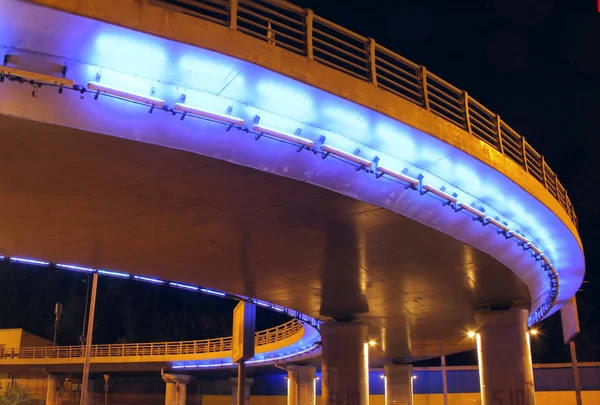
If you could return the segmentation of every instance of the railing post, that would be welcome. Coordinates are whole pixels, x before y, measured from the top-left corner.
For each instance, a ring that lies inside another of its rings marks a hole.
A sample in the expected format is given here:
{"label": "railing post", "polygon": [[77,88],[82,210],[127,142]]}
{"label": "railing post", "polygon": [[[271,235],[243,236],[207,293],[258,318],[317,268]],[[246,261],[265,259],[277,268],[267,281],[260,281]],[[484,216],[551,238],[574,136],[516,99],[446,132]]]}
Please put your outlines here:
{"label": "railing post", "polygon": [[310,60],[314,59],[313,40],[313,28],[314,14],[312,9],[306,9],[306,48],[307,56]]}
{"label": "railing post", "polygon": [[425,66],[421,66],[420,68],[421,72],[421,77],[420,79],[422,87],[423,97],[423,104],[426,110],[429,111],[430,109],[428,93],[427,71],[426,67]]}
{"label": "railing post", "polygon": [[231,29],[236,30],[237,30],[237,24],[238,4],[238,0],[229,0],[229,25]]}
{"label": "railing post", "polygon": [[369,57],[369,62],[371,77],[371,81],[373,85],[377,87],[378,85],[377,81],[376,62],[376,43],[374,39],[373,38],[369,38],[368,47]]}
{"label": "railing post", "polygon": [[521,137],[522,143],[522,150],[524,166],[526,172],[529,172],[528,167],[526,149],[526,142],[524,137]]}
{"label": "railing post", "polygon": [[543,155],[541,156],[542,170],[542,175],[544,183],[545,188],[548,190],[549,190],[546,176],[546,168],[545,159]]}
{"label": "railing post", "polygon": [[497,121],[496,119],[497,130],[499,143],[499,147],[502,154],[503,156],[504,154],[504,150],[502,138],[501,121],[499,114],[496,114]]}
{"label": "railing post", "polygon": [[463,92],[464,104],[465,122],[467,131],[472,134],[472,131],[470,119],[469,104],[469,96],[466,90]]}

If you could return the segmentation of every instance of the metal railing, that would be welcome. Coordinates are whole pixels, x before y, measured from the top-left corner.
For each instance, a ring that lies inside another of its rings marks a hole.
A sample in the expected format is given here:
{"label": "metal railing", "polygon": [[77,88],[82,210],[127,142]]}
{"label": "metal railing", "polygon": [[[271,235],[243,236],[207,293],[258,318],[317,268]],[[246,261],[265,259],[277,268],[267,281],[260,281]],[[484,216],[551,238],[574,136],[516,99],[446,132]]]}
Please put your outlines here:
{"label": "metal railing", "polygon": [[[116,357],[139,356],[186,355],[223,352],[232,350],[232,337],[216,338],[190,341],[168,342],[93,345],[91,351],[91,357]],[[85,347],[81,345],[76,346],[60,346],[26,347],[14,349],[0,349],[0,360],[11,359],[85,358]],[[255,346],[261,346],[278,342],[293,336],[304,328],[300,321],[294,319],[276,327],[256,332],[255,337]]]}
{"label": "metal railing", "polygon": [[543,185],[565,210],[576,226],[577,220],[573,206],[565,189],[554,172],[548,166],[543,157],[530,146],[524,138],[508,126],[500,117],[469,96],[467,92],[453,86],[421,66],[376,43],[374,39],[364,37],[316,15],[309,9],[304,9],[282,0],[149,0],[154,4],[169,8],[238,30],[274,45],[304,56],[355,77],[418,105],[461,128],[485,142],[519,165]]}

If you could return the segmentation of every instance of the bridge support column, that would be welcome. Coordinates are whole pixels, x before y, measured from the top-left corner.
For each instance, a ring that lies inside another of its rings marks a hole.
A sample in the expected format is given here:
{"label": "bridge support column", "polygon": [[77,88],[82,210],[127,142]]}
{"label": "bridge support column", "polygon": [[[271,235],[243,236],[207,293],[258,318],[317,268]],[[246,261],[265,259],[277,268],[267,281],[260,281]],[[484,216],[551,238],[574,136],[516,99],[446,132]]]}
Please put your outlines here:
{"label": "bridge support column", "polygon": [[509,404],[535,405],[535,395],[532,363],[529,336],[527,323],[528,311],[523,309],[510,309],[499,311],[483,311],[477,312],[475,317],[478,327],[478,331],[476,335],[479,367],[482,405]]}
{"label": "bridge support column", "polygon": [[315,383],[316,367],[308,366],[288,366],[288,405],[315,405],[316,398]]}
{"label": "bridge support column", "polygon": [[186,405],[186,395],[187,391],[186,386],[191,380],[191,376],[178,374],[163,374],[163,379],[166,384],[165,405]]}
{"label": "bridge support column", "polygon": [[360,322],[344,322],[340,323],[323,323],[320,329],[322,340],[322,404],[327,405],[368,405],[369,401],[368,362],[368,347],[367,340],[368,326]]}
{"label": "bridge support column", "polygon": [[413,405],[413,392],[412,365],[408,364],[388,364],[384,366],[385,376],[385,399],[386,405],[400,404]]}
{"label": "bridge support column", "polygon": [[56,405],[57,403],[57,399],[59,388],[59,381],[55,378],[52,376],[48,375],[47,384],[47,389],[45,405]]}
{"label": "bridge support column", "polygon": [[[254,383],[254,379],[250,378],[246,378],[245,397],[245,404],[240,404],[243,405],[249,405],[250,401],[250,394],[251,388]],[[237,400],[237,378],[229,378],[232,388],[232,405],[238,405]]]}

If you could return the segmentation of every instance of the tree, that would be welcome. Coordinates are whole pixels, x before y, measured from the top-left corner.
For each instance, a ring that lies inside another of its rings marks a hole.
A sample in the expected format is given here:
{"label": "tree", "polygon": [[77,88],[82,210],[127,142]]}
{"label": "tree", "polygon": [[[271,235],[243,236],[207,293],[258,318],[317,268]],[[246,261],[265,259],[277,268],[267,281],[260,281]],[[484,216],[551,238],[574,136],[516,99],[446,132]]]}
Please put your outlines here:
{"label": "tree", "polygon": [[4,396],[0,398],[0,405],[30,405],[34,402],[33,398],[31,394],[27,388],[22,387],[15,383],[10,387],[7,388]]}

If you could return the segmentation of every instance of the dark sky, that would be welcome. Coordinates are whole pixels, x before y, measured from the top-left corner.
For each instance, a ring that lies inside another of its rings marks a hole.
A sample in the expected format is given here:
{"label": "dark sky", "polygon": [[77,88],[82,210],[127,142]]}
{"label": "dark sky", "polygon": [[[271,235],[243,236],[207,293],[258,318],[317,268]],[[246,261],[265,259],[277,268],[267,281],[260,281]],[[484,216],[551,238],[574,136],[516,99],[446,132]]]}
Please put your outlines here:
{"label": "dark sky", "polygon": [[[586,250],[588,284],[578,296],[583,331],[577,340],[579,359],[587,361],[599,361],[600,325],[597,306],[600,302],[600,283],[596,269],[600,261],[598,242],[600,236],[599,193],[600,158],[596,156],[600,144],[595,122],[600,114],[600,19],[595,0],[579,1],[525,0],[471,1],[414,1],[296,0],[296,4],[311,8],[319,15],[365,36],[372,37],[384,46],[426,67],[432,72],[461,88],[500,116],[543,155],[568,191],[579,218],[581,236]],[[108,315],[98,317],[98,342],[107,342],[122,339],[160,340],[170,338],[193,339],[228,331],[233,303],[170,289],[104,279],[100,286],[99,305]],[[85,294],[85,276],[44,269],[46,275],[42,277],[39,269],[19,269],[3,263],[0,267],[0,327],[24,327],[35,333],[51,336],[53,304],[60,296],[69,295],[67,320],[60,335],[63,343],[74,343],[80,333]],[[534,362],[568,361],[568,350],[563,346],[558,315],[540,325],[543,335],[533,344]],[[152,304],[139,308],[132,304],[126,311],[132,311],[134,320],[126,322],[127,314],[119,303],[132,295]],[[475,358],[472,354],[456,357],[454,362],[469,362]],[[264,316],[267,327],[281,320]],[[160,315],[151,319],[145,314],[157,311]],[[169,331],[161,334],[157,327]],[[191,306],[202,310],[190,311]]]}

